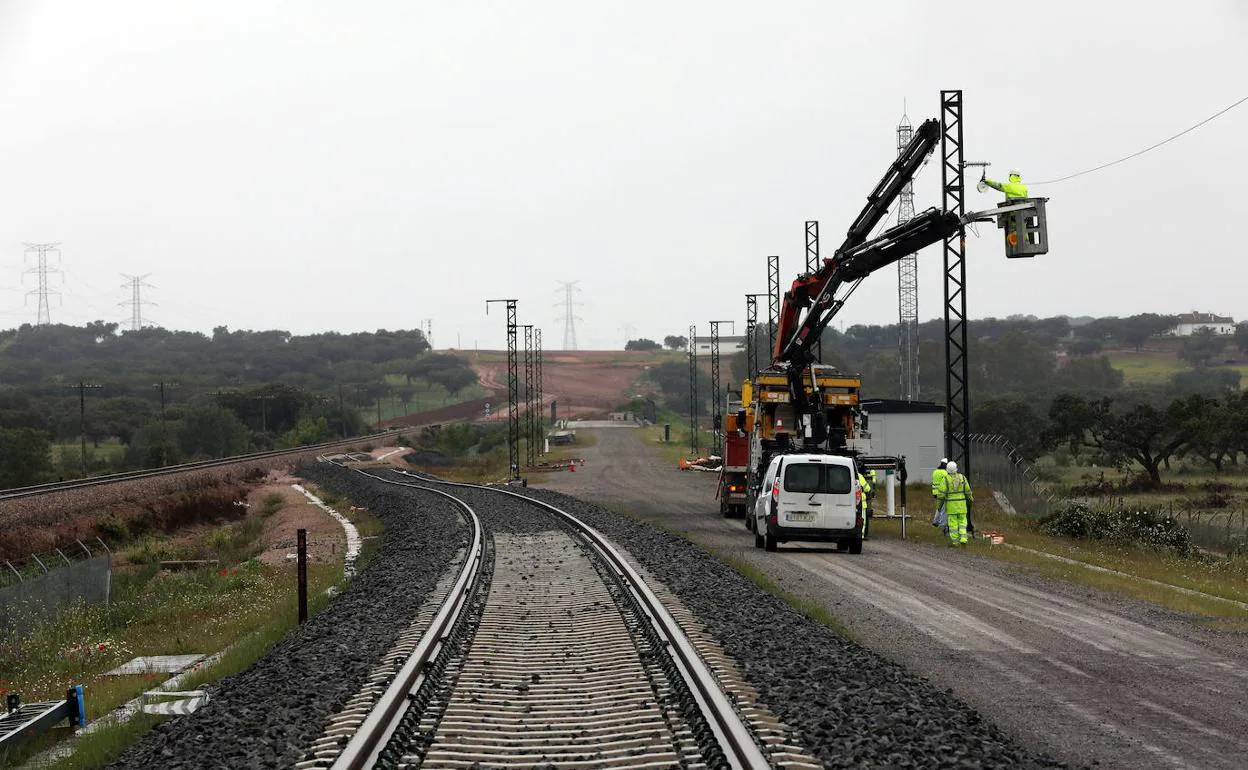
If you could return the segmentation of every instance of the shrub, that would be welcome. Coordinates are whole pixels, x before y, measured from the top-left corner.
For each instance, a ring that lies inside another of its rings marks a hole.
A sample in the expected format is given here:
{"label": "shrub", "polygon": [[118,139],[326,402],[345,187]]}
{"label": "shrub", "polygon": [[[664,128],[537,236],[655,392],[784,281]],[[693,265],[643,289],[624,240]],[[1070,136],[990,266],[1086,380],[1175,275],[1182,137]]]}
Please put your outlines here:
{"label": "shrub", "polygon": [[1088,540],[1106,540],[1143,545],[1172,551],[1183,556],[1192,555],[1194,548],[1190,532],[1173,517],[1148,510],[1137,510],[1104,506],[1093,506],[1077,501],[1066,501],[1056,513],[1042,519],[1039,523],[1040,530],[1048,534]]}

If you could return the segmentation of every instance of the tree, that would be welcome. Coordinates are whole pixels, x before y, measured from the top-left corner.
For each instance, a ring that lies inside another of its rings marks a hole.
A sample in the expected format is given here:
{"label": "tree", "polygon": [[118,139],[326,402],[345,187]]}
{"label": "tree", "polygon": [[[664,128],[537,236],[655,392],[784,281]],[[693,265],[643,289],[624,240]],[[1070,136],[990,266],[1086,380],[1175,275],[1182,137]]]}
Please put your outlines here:
{"label": "tree", "polygon": [[1103,344],[1101,340],[1092,338],[1081,338],[1074,341],[1069,348],[1069,352],[1075,355],[1084,356],[1099,353],[1103,348]]}
{"label": "tree", "polygon": [[1001,435],[1011,442],[1020,452],[1029,458],[1035,458],[1048,449],[1043,440],[1045,427],[1044,418],[1033,411],[1030,400],[1014,398],[989,399],[973,408],[972,421],[976,432]]}
{"label": "tree", "polygon": [[52,464],[49,438],[45,432],[29,428],[0,429],[0,488],[10,488],[32,485],[45,480],[52,470]]}
{"label": "tree", "polygon": [[1115,390],[1124,383],[1124,372],[1113,367],[1108,358],[1104,356],[1092,357],[1069,360],[1058,371],[1053,383],[1059,388],[1079,392],[1095,391],[1099,392]]}
{"label": "tree", "polygon": [[1076,452],[1081,447],[1098,451],[1106,461],[1121,465],[1133,461],[1141,466],[1154,484],[1160,484],[1160,466],[1185,449],[1190,439],[1192,424],[1200,416],[1201,401],[1176,400],[1163,410],[1146,403],[1116,408],[1109,397],[1092,402],[1071,394],[1064,394],[1055,399],[1050,409],[1050,428],[1045,437],[1052,441],[1066,443]]}
{"label": "tree", "polygon": [[661,346],[652,340],[645,338],[639,338],[641,339],[631,340],[626,343],[625,351],[653,351],[660,350]]}
{"label": "tree", "polygon": [[1133,346],[1138,353],[1145,342],[1174,328],[1178,320],[1175,316],[1163,315],[1152,313],[1145,313],[1131,316],[1120,321],[1115,332],[1115,336],[1120,342]]}
{"label": "tree", "polygon": [[1221,354],[1225,346],[1225,340],[1217,335],[1214,330],[1207,327],[1203,327],[1198,329],[1184,341],[1178,355],[1184,360],[1196,367],[1208,366],[1214,358]]}
{"label": "tree", "polygon": [[457,396],[463,388],[478,383],[478,376],[475,371],[467,367],[455,367],[436,371],[429,375],[431,380],[441,385],[453,396]]}
{"label": "tree", "polygon": [[672,350],[684,350],[687,348],[688,340],[686,336],[669,335],[664,338],[664,345]]}
{"label": "tree", "polygon": [[1235,326],[1234,337],[1234,341],[1237,348],[1244,353],[1248,353],[1248,322],[1241,322]]}

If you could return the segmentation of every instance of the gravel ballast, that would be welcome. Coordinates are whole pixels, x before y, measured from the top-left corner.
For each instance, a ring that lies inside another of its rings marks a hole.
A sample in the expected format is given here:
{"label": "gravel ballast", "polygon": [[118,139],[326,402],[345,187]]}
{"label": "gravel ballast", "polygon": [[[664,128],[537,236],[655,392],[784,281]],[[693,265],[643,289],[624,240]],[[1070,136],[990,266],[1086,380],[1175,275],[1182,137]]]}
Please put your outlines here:
{"label": "gravel ballast", "polygon": [[1022,747],[952,695],[804,615],[692,543],[569,496],[545,489],[515,490],[557,506],[582,519],[623,548],[682,600],[744,669],[749,680],[758,688],[762,703],[798,733],[804,745],[828,767],[947,768],[1045,768],[1069,766]]}
{"label": "gravel ballast", "polygon": [[371,669],[408,625],[458,551],[467,546],[467,530],[450,501],[428,493],[371,481],[360,474],[326,464],[307,464],[300,475],[348,497],[355,505],[367,508],[385,524],[380,545],[364,569],[327,608],[288,635],[253,666],[210,687],[212,700],[194,714],[159,725],[109,767],[130,770],[162,768],[285,768],[293,766],[322,731],[326,722],[362,685]]}

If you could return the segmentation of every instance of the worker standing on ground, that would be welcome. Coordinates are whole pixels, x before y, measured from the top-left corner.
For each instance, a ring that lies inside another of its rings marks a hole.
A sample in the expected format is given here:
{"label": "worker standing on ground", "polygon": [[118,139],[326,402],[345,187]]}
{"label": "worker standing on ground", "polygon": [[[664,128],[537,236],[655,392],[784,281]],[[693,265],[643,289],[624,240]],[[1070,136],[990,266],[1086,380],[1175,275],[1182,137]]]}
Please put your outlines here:
{"label": "worker standing on ground", "polygon": [[1011,169],[1009,173],[1007,182],[999,182],[983,177],[983,180],[986,185],[1000,191],[1005,194],[1007,200],[1012,199],[1028,197],[1028,189],[1021,179],[1021,173],[1016,169]]}
{"label": "worker standing on ground", "polygon": [[869,532],[869,524],[873,510],[874,488],[872,484],[864,474],[860,471],[858,474],[857,479],[862,492],[863,521],[862,532],[863,540],[867,539]]}
{"label": "worker standing on ground", "polygon": [[948,458],[942,458],[932,473],[931,484],[931,492],[936,504],[936,511],[931,522],[933,526],[943,528],[947,525],[944,508],[941,496],[944,485],[944,480],[947,474],[946,468],[949,462]]}
{"label": "worker standing on ground", "polygon": [[968,479],[963,474],[959,473],[957,463],[950,461],[947,466],[942,488],[941,500],[943,504],[947,519],[950,544],[954,546],[966,545],[968,541],[967,527],[969,506],[973,501],[973,495]]}

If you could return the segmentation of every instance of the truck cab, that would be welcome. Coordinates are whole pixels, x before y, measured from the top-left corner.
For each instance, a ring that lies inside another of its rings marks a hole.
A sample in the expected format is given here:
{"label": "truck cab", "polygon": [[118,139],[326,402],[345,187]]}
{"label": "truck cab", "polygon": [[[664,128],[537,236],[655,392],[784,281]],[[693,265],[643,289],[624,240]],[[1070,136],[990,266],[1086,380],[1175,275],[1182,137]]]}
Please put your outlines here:
{"label": "truck cab", "polygon": [[756,546],[774,552],[779,543],[791,541],[835,541],[838,549],[859,555],[862,550],[862,491],[858,483],[854,459],[848,456],[818,453],[784,453],[773,456],[763,475],[761,489],[750,512]]}

